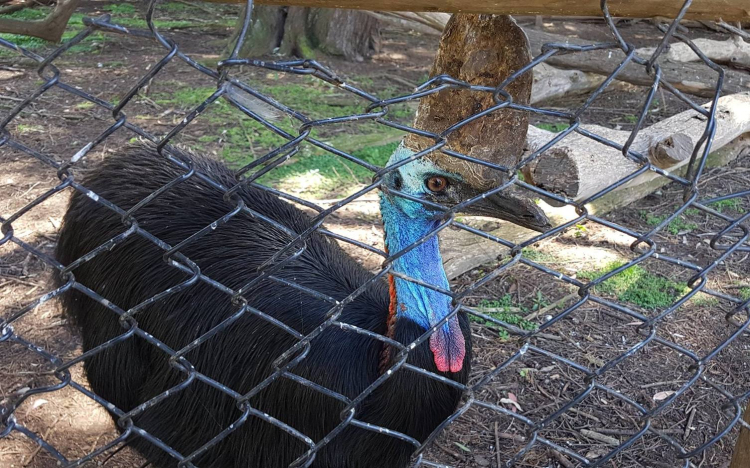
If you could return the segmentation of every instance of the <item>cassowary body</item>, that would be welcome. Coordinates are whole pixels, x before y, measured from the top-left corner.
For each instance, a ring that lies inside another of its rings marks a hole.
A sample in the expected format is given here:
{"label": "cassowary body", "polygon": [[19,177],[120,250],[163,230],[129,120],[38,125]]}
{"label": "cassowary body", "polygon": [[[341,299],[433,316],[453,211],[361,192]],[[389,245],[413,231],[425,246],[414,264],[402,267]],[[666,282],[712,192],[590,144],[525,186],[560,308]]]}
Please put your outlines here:
{"label": "cassowary body", "polygon": [[[272,373],[272,362],[297,342],[296,338],[248,311],[225,329],[185,356],[197,371],[243,395]],[[139,235],[131,235],[127,240],[72,270],[75,280],[125,311],[188,279],[190,275],[162,261],[164,251]],[[188,376],[170,366],[167,354],[140,337],[132,336],[86,359],[85,369],[93,391],[125,412],[183,382]],[[401,368],[357,407],[355,419],[395,430],[422,441],[455,410],[461,394],[456,388]],[[197,379],[133,419],[134,423],[186,457],[243,415],[232,398]],[[242,212],[204,237],[180,249],[208,277],[236,290],[255,277],[257,267],[292,240],[287,233]],[[384,347],[378,340],[331,325],[312,341],[308,356],[290,371],[349,398],[355,398],[380,376]],[[134,314],[139,327],[175,350],[181,349],[239,310],[229,295],[200,280],[188,288],[153,303]],[[401,284],[395,325],[389,329],[389,289],[385,281],[376,281],[344,309],[339,321],[394,338],[405,345],[414,341],[451,306],[449,297],[425,288]],[[139,227],[173,246],[230,212],[236,205],[223,201],[222,193],[194,175],[135,211]],[[88,174],[82,184],[103,198],[126,210],[185,172],[146,146],[107,159]],[[300,440],[251,414],[229,437],[193,461],[200,467],[284,468],[308,449]],[[251,406],[293,427],[317,443],[340,423],[344,402],[282,377],[248,400]],[[345,254],[335,242],[317,233],[308,238],[303,253],[274,275],[343,301],[373,276]],[[415,446],[395,438],[349,425],[317,454],[313,467],[338,468],[405,467]],[[66,265],[127,230],[120,216],[77,191],[64,218],[57,251],[59,261]],[[305,335],[324,322],[332,304],[280,283],[265,279],[244,293],[250,305]],[[440,374],[436,346],[447,346],[448,378],[464,383],[468,377],[471,346],[467,317],[463,315],[446,325],[441,342],[427,341],[410,352],[408,363]],[[63,294],[64,306],[81,330],[85,352],[126,332],[114,312],[77,290]],[[307,214],[263,190],[245,186],[238,194],[250,208],[298,233],[312,224]],[[230,188],[238,182],[230,170],[207,158],[184,154],[199,172]],[[439,272],[428,274],[447,286],[435,240],[402,257],[402,262],[419,262],[417,255],[433,255],[417,266],[427,272],[438,262]],[[177,464],[166,452],[139,436],[130,443],[158,468]],[[393,252],[425,232],[403,225],[388,245]],[[443,296],[428,314],[418,314],[419,302],[433,300],[437,295]],[[407,286],[420,298],[408,298]],[[454,353],[457,342],[464,348]]]}
{"label": "cassowary body", "polygon": [[[229,294],[202,280],[141,306],[144,302],[188,280],[191,275],[163,261],[165,251],[140,234],[132,233],[124,241],[72,268],[77,288],[62,294],[63,306],[81,330],[85,352],[121,336],[121,340],[89,356],[83,365],[94,392],[126,413],[169,390],[170,396],[132,416],[133,424],[187,457],[228,427],[236,428],[226,438],[191,461],[203,468],[284,468],[306,452],[308,444],[266,420],[275,418],[317,443],[327,436],[341,423],[345,402],[286,375],[252,393],[248,401],[255,414],[243,416],[245,405],[198,378],[180,387],[190,376],[171,365],[168,353],[138,335],[123,336],[133,320],[122,320],[107,304],[131,312],[139,328],[174,350],[182,349],[226,320],[225,328],[184,356],[197,372],[243,396],[252,391],[274,372],[273,362],[297,343],[299,338],[253,312],[262,313],[306,336],[326,320],[332,303],[270,278],[261,280],[241,292],[250,307],[241,317],[229,320],[239,309]],[[316,232],[305,240],[305,249],[272,275],[341,302],[369,282],[368,288],[345,306],[338,320],[409,345],[434,327],[428,340],[409,350],[408,363],[464,384],[468,378],[471,348],[468,320],[464,314],[452,315],[451,296],[393,274],[386,285],[355,262],[332,240]],[[354,419],[401,433],[421,442],[455,411],[461,395],[457,388],[408,369],[391,370],[397,352],[378,339],[333,325],[312,339],[308,354],[288,372],[354,400],[386,371],[390,376],[357,406]],[[457,173],[446,172],[428,160],[416,160],[391,171],[382,179],[381,208],[388,251],[394,255],[393,271],[444,290],[450,290],[434,232],[441,222],[440,213],[400,194],[447,206],[478,197],[464,212],[501,217],[540,231],[548,227],[546,217],[534,205],[501,192],[486,197]],[[87,174],[81,184],[97,195],[75,192],[63,221],[57,249],[57,259],[66,266],[130,229],[119,214],[103,206],[102,199],[128,210],[186,172],[158,154],[153,146],[139,146],[106,159]],[[182,246],[178,251],[198,266],[203,275],[236,291],[258,276],[258,268],[313,224],[309,215],[264,190],[245,186],[236,193],[248,208],[290,230],[292,234],[256,216],[240,212],[199,239]],[[190,160],[197,173],[139,207],[133,214],[138,227],[173,247],[233,211],[238,205],[224,200],[224,193],[196,175],[200,173],[228,188],[239,183],[231,171],[216,161],[196,155],[179,154],[180,160]],[[313,468],[398,468],[406,465],[415,447],[402,439],[349,424],[317,452]],[[157,468],[175,465],[174,458],[145,438],[133,436],[129,443]],[[392,164],[415,155],[402,145],[391,157]],[[107,300],[102,302],[86,295],[81,285]]]}

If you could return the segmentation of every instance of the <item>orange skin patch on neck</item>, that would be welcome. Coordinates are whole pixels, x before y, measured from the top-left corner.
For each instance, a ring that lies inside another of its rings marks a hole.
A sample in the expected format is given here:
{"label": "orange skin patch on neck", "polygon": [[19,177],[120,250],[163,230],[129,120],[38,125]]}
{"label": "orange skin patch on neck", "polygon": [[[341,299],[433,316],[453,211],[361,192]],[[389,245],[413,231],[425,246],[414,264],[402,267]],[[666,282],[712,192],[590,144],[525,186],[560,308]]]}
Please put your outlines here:
{"label": "orange skin patch on neck", "polygon": [[[387,320],[387,325],[386,338],[394,339],[397,316],[396,315],[398,302],[396,293],[395,278],[392,274],[388,276],[389,288],[389,310]],[[379,368],[381,374],[385,372],[390,364],[391,358],[391,348],[388,344],[384,344],[383,347]]]}

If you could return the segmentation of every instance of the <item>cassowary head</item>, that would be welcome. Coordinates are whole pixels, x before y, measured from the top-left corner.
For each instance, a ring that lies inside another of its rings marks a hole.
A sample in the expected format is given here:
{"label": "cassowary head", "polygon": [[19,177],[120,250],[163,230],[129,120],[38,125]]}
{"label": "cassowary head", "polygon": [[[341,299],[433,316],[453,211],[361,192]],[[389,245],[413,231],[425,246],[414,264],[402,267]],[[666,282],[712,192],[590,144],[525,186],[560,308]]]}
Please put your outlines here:
{"label": "cassowary head", "polygon": [[[420,202],[422,200],[450,208],[479,196],[507,182],[509,174],[521,159],[529,121],[524,113],[499,107],[492,113],[456,128],[447,135],[447,149],[508,168],[505,172],[452,156],[438,149],[388,172],[381,182],[381,207],[387,251],[393,256],[391,294],[396,303],[390,304],[398,319],[411,320],[426,330],[437,327],[428,340],[437,371],[459,373],[467,360],[465,339],[455,314],[441,325],[454,311],[451,297],[443,292],[450,288],[442,263],[436,231],[445,218],[444,211]],[[455,14],[446,26],[431,76],[446,74],[475,85],[494,87],[531,60],[525,35],[509,16]],[[414,127],[437,135],[477,113],[497,105],[492,93],[462,89],[446,89],[421,99]],[[512,187],[475,200],[460,210],[465,214],[495,217],[538,231],[546,231],[550,226],[548,219],[530,198]],[[389,167],[435,145],[434,140],[410,134],[389,159]],[[515,103],[528,104],[533,78],[527,72],[504,88]],[[417,280],[423,284],[404,278],[404,276]],[[415,245],[410,251],[401,252]]]}
{"label": "cassowary head", "polygon": [[[382,186],[383,196],[387,197],[392,205],[411,218],[432,218],[442,216],[444,211],[399,195],[398,192],[449,208],[477,197],[475,201],[461,210],[462,214],[499,218],[530,229],[543,232],[550,228],[548,219],[542,210],[530,199],[519,194],[517,190],[507,189],[481,197],[488,190],[481,185],[474,183],[474,179],[465,177],[461,172],[445,170],[432,160],[426,158],[408,163],[389,173],[384,177]],[[413,157],[415,153],[407,148],[402,143],[390,158],[389,165]]]}

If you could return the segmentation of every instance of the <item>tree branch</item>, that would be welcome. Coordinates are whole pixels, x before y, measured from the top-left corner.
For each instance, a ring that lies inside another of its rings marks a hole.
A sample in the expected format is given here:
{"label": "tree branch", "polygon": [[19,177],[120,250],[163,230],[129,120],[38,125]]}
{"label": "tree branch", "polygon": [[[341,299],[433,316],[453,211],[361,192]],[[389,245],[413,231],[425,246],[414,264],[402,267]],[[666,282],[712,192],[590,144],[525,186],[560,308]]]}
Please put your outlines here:
{"label": "tree branch", "polygon": [[43,20],[35,21],[27,21],[3,18],[0,18],[0,32],[37,37],[52,42],[59,42],[70,18],[77,7],[81,2],[81,0],[60,0],[53,11]]}

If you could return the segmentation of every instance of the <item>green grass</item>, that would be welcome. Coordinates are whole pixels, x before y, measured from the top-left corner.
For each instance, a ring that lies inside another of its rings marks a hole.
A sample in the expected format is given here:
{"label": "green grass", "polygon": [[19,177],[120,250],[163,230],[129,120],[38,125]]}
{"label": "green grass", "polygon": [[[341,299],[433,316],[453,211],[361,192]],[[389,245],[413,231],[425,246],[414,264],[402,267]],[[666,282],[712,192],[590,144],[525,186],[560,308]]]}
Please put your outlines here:
{"label": "green grass", "polygon": [[[218,14],[210,21],[195,22],[195,16],[205,17],[206,13],[198,8],[172,2],[157,7],[157,12],[170,11],[169,19],[154,18],[154,26],[159,29],[165,29],[184,28],[199,25],[204,28],[213,27],[232,28],[236,21],[236,16],[232,15],[223,16]],[[102,10],[112,15],[112,22],[128,27],[144,29],[148,28],[145,18],[144,12],[129,3],[120,2],[102,7]],[[78,54],[95,52],[97,48],[106,42],[114,40],[112,35],[96,32],[90,35],[79,44],[71,48],[68,53]],[[26,49],[34,51],[47,47],[51,49],[57,46],[40,39],[10,34],[0,34],[0,37]],[[26,21],[33,20],[39,20],[45,18],[52,9],[47,7],[25,8],[4,17]],[[63,42],[67,41],[84,29],[82,22],[84,14],[74,13],[69,20],[66,30],[62,38]],[[16,55],[14,51],[3,48],[0,51],[0,57]]]}
{"label": "green grass", "polygon": [[743,300],[747,300],[750,299],[750,287],[744,287],[739,289],[740,296]]}
{"label": "green grass", "polygon": [[[620,300],[634,304],[646,309],[654,309],[668,307],[690,290],[685,283],[679,283],[652,273],[639,265],[635,265],[606,280],[594,288],[597,292],[616,297]],[[597,279],[609,272],[623,266],[626,262],[613,262],[598,270],[582,271],[578,272],[578,278],[590,281]]]}
{"label": "green grass", "polygon": [[[508,324],[513,325],[523,330],[531,331],[535,330],[539,327],[534,323],[525,319],[520,315],[510,311],[515,308],[511,294],[506,294],[496,300],[484,300],[478,305],[477,309],[482,313],[492,318]],[[500,339],[506,340],[510,338],[509,332],[492,322],[469,314],[470,321],[485,325],[498,331]],[[522,311],[528,309],[521,307]]]}
{"label": "green grass", "polygon": [[[262,183],[289,190],[308,187],[306,191],[316,195],[327,193],[340,193],[348,188],[358,184],[368,183],[374,173],[358,165],[331,154],[311,154],[313,155],[298,157],[294,163],[277,168],[260,179]],[[386,145],[370,147],[352,152],[353,155],[367,162],[383,167],[399,143],[391,143]]]}
{"label": "green grass", "polygon": [[[666,229],[670,234],[675,235],[684,232],[690,232],[694,230],[698,227],[695,223],[687,221],[684,217],[684,214],[672,220],[667,226]],[[640,211],[640,215],[647,225],[652,226],[656,226],[662,223],[669,215],[654,215],[646,211]],[[686,215],[688,211],[691,211],[691,209],[687,209],[685,213]],[[692,210],[696,212],[699,210],[692,209]]]}
{"label": "green grass", "polygon": [[[303,144],[299,153],[261,178],[261,182],[281,189],[313,196],[346,194],[352,187],[369,182],[373,174],[363,167],[308,144]],[[234,167],[244,166],[263,154],[286,143],[286,139],[277,135],[257,122],[242,115],[223,99],[219,99],[208,107],[200,118],[222,130],[202,136],[198,140],[204,150],[208,149],[207,145],[222,145],[219,150],[221,157]],[[341,99],[346,97],[336,87],[306,83],[256,84],[258,90],[313,119],[361,113],[364,107],[361,101]],[[372,122],[362,122],[353,127],[354,133],[338,132],[330,136],[314,133],[315,138],[375,165],[384,166],[401,136],[401,132]],[[172,87],[170,92],[154,91],[151,96],[155,103],[166,108],[173,108],[185,113],[198,106],[215,91],[214,87],[186,87],[178,82],[166,82],[161,84]],[[274,124],[293,135],[298,133],[299,122],[290,118],[283,118]]]}
{"label": "green grass", "polygon": [[693,297],[690,302],[695,306],[708,307],[714,307],[719,305],[719,300],[715,297],[700,292]]}
{"label": "green grass", "polygon": [[[91,53],[95,51],[105,43],[113,40],[111,36],[100,32],[94,32],[88,36],[79,43],[69,49],[67,53]],[[13,34],[0,34],[0,37],[28,50],[35,51],[47,48],[50,49],[60,46],[55,44],[34,37],[17,35]],[[79,13],[74,13],[71,17],[61,39],[62,43],[68,41],[81,32],[84,28],[82,22],[84,15]],[[16,52],[3,48],[0,51],[0,57],[5,56],[12,56],[17,54]],[[26,15],[34,17],[39,15],[39,13],[26,13]],[[15,13],[21,13],[27,10],[22,10]],[[42,13],[43,18],[47,13]]]}
{"label": "green grass", "polygon": [[557,133],[561,132],[566,129],[569,128],[569,124],[561,123],[538,123],[534,125],[538,128],[552,132]]}
{"label": "green grass", "polygon": [[105,6],[102,9],[111,13],[114,15],[132,15],[137,12],[136,8],[132,4],[126,3],[121,3],[123,2]]}
{"label": "green grass", "polygon": [[630,114],[626,115],[624,115],[623,118],[626,122],[635,124],[638,120],[638,116]]}
{"label": "green grass", "polygon": [[709,205],[721,213],[727,210],[733,211],[743,215],[746,212],[743,206],[743,201],[739,198],[731,198],[714,202]]}
{"label": "green grass", "polygon": [[522,250],[522,256],[527,259],[539,263],[550,263],[556,261],[556,257],[554,255],[543,252],[530,247],[527,247]]}
{"label": "green grass", "polygon": [[20,20],[38,20],[43,19],[52,11],[52,7],[39,7],[35,8],[25,8],[3,16],[4,18],[8,18]]}

